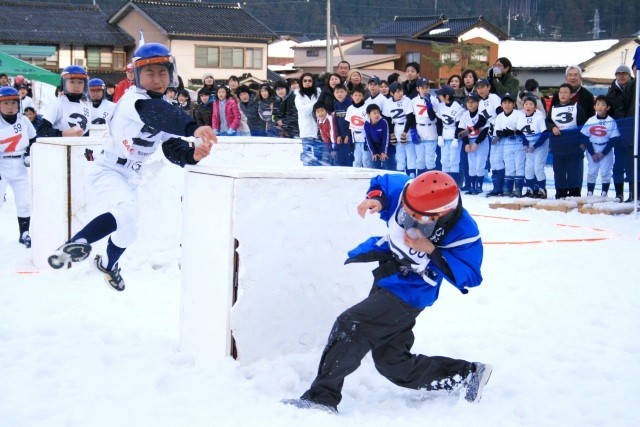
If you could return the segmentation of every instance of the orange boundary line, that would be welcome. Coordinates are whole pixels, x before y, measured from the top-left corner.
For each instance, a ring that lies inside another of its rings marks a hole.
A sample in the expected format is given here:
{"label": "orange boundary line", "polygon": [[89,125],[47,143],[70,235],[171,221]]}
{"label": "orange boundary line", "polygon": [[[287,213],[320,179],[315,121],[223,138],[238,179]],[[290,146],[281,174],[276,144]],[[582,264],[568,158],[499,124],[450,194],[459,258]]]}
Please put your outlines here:
{"label": "orange boundary line", "polygon": [[[577,228],[577,229],[581,228],[598,232],[613,234],[615,236],[607,237],[579,238],[580,239],[554,239],[544,240],[522,241],[501,241],[491,242],[483,241],[483,244],[488,245],[520,245],[531,244],[554,243],[564,243],[587,242],[592,242],[608,240],[620,236],[620,234],[616,234],[604,229],[593,227],[586,227],[578,225],[564,224],[559,224],[559,223],[554,226],[562,227]],[[513,218],[489,215],[473,214],[470,216],[477,217],[522,222],[530,222],[530,219],[525,219]]]}

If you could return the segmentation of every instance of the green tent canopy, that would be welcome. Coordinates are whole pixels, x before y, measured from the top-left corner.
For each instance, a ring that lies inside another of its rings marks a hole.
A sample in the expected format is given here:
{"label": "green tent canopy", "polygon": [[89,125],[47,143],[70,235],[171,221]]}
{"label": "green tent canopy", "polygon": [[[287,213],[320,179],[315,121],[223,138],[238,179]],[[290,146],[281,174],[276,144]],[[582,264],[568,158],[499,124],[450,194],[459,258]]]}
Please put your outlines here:
{"label": "green tent canopy", "polygon": [[23,75],[28,79],[43,82],[57,87],[60,83],[60,76],[57,74],[29,63],[21,60],[1,51],[0,53],[0,73],[5,73],[10,76],[14,77],[18,75]]}

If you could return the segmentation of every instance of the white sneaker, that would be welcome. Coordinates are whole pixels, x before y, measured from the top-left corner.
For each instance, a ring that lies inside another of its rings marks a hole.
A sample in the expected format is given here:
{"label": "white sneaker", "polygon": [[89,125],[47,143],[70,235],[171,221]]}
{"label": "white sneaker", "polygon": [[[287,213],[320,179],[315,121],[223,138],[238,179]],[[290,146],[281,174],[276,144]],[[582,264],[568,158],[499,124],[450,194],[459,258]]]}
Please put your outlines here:
{"label": "white sneaker", "polygon": [[125,288],[125,284],[120,274],[120,269],[117,262],[114,266],[112,270],[108,270],[103,267],[101,263],[102,259],[101,255],[97,255],[94,259],[94,263],[97,269],[104,274],[104,278],[107,283],[114,289],[118,291],[123,291]]}

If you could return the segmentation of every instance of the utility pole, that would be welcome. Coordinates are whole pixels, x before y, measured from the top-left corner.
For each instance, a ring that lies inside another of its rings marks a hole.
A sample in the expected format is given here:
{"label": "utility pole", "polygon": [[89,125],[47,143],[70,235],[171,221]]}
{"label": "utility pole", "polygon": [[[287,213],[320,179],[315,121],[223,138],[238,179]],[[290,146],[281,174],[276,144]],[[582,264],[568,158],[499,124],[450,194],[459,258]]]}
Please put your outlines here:
{"label": "utility pole", "polygon": [[326,17],[326,69],[327,73],[331,73],[333,71],[332,58],[332,47],[331,24],[331,0],[327,0]]}
{"label": "utility pole", "polygon": [[508,12],[508,24],[507,31],[508,39],[510,36],[510,30],[511,14],[511,10],[509,7]]}
{"label": "utility pole", "polygon": [[592,29],[593,34],[593,38],[594,40],[599,39],[599,35],[601,31],[599,24],[600,19],[599,15],[599,11],[597,8],[595,11],[593,22],[593,31]]}

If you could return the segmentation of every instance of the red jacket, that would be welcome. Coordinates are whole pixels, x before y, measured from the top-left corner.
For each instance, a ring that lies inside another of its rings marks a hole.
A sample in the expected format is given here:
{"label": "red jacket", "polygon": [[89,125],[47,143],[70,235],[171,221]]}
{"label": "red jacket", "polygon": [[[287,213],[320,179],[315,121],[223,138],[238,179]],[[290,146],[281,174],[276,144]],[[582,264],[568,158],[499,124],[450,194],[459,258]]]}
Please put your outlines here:
{"label": "red jacket", "polygon": [[116,103],[123,96],[125,91],[130,87],[134,85],[135,83],[134,81],[130,81],[126,78],[125,78],[118,83],[115,88],[113,96],[113,102]]}
{"label": "red jacket", "polygon": [[[225,106],[225,115],[227,123],[230,129],[237,130],[240,124],[241,117],[239,108],[237,102],[232,98],[227,98]],[[220,130],[219,103],[221,102],[217,99],[213,102],[212,113],[212,128],[215,130]]]}

